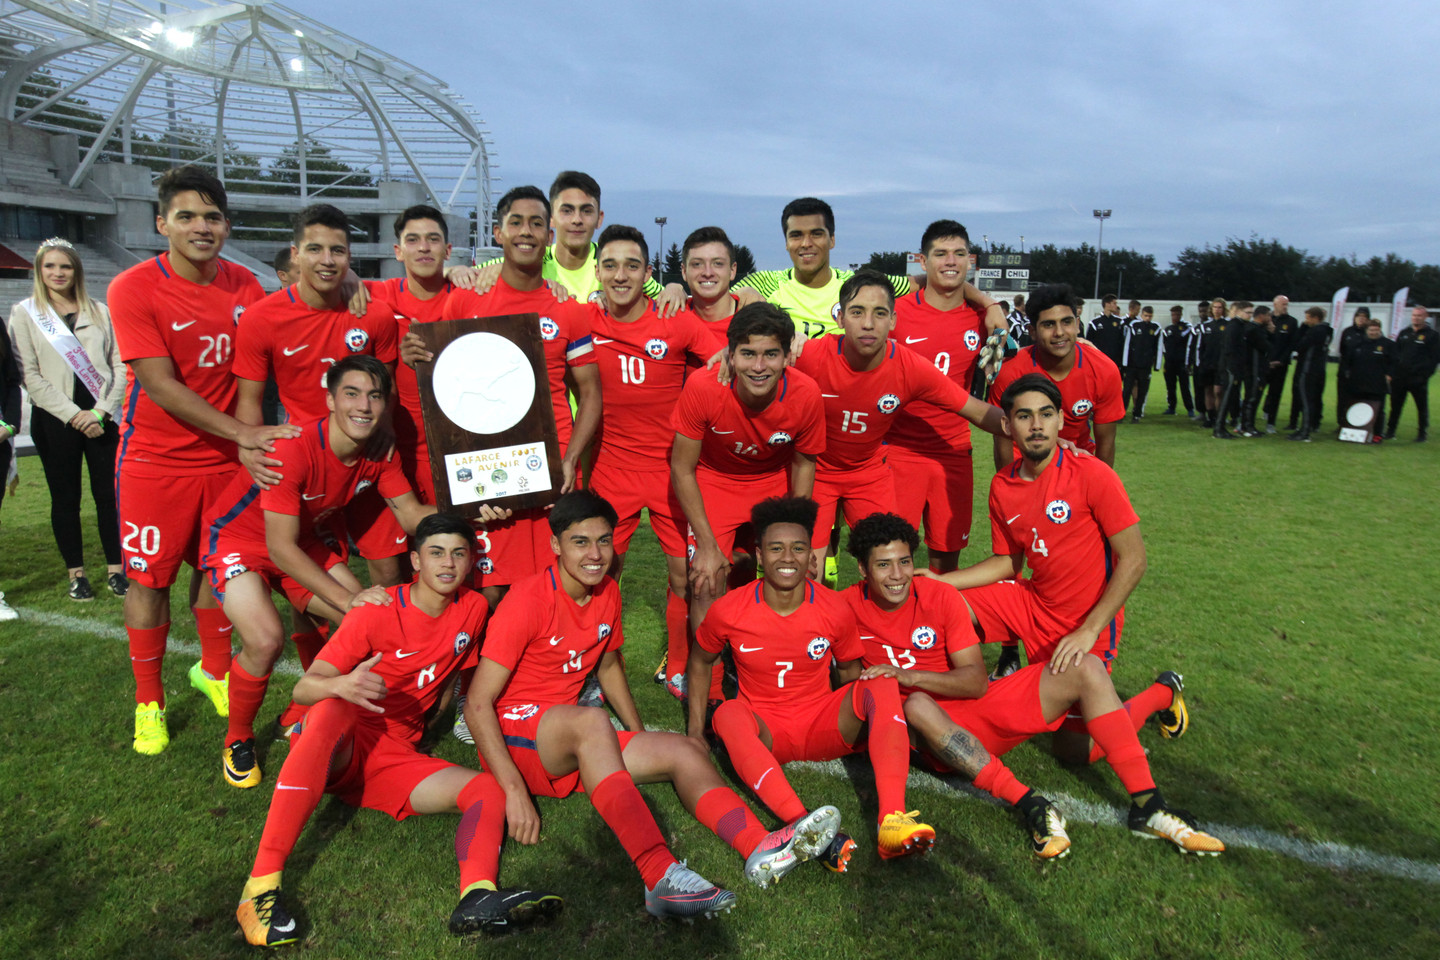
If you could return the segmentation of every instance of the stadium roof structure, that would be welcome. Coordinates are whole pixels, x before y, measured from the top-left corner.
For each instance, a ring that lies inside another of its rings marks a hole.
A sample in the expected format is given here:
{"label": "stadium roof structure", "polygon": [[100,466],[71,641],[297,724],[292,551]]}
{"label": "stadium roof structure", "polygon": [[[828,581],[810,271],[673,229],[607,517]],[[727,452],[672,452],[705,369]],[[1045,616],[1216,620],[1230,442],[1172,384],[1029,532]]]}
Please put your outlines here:
{"label": "stadium roof structure", "polygon": [[414,181],[447,215],[477,212],[481,237],[489,234],[492,145],[471,108],[438,77],[286,7],[263,0],[230,3],[197,0],[0,0],[0,117],[38,129],[80,136],[80,163],[66,178],[70,187],[79,186],[97,162],[147,164],[158,171],[179,161],[214,166],[234,201],[237,194],[297,196],[303,201],[377,196],[379,181]]}

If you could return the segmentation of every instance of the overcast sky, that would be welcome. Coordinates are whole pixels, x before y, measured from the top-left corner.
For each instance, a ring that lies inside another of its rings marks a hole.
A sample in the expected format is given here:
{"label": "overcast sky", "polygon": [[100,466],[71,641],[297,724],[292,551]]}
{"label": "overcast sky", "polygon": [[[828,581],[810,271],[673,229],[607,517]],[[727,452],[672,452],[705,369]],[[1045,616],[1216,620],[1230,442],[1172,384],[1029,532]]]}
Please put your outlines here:
{"label": "overcast sky", "polygon": [[784,203],[801,194],[823,197],[837,210],[837,264],[864,261],[873,250],[914,250],[928,221],[953,216],[973,234],[1013,244],[1096,242],[1095,206],[1113,208],[1103,243],[1153,253],[1162,269],[1181,248],[1256,234],[1325,255],[1397,253],[1423,263],[1440,263],[1438,188],[1440,18],[1425,4],[1302,2],[931,3],[619,2],[603,3],[352,0],[345,5],[289,0],[288,5],[444,78],[470,102],[493,135],[501,190],[528,182],[545,188],[560,168],[585,169],[601,182],[607,222],[639,225],[656,245],[655,216],[667,216],[666,247],[696,227],[716,222],[753,250],[761,267],[786,267],[778,217]]}

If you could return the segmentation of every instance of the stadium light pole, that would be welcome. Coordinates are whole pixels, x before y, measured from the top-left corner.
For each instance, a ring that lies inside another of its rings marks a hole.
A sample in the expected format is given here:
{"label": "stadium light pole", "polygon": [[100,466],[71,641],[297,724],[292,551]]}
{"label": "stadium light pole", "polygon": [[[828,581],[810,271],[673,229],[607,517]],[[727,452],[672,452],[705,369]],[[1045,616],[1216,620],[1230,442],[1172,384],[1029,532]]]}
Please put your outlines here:
{"label": "stadium light pole", "polygon": [[1095,285],[1093,299],[1099,299],[1101,261],[1103,250],[1103,222],[1112,215],[1111,209],[1093,209],[1093,215],[1099,222],[1099,238],[1097,244]]}
{"label": "stadium light pole", "polygon": [[1023,256],[1024,252],[1024,235],[1020,235],[1019,240],[1020,238],[1020,252]]}
{"label": "stadium light pole", "polygon": [[664,261],[663,232],[664,227],[668,221],[668,217],[661,216],[655,218],[654,222],[659,226],[659,248],[657,252],[657,259],[660,264],[660,275],[659,282],[663,288],[665,284]]}

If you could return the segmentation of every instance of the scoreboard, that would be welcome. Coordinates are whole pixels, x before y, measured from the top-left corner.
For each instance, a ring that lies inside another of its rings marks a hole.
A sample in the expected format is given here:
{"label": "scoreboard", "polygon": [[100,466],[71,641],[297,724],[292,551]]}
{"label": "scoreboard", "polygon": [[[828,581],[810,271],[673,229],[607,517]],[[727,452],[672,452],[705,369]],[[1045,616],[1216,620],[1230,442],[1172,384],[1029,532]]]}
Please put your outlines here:
{"label": "scoreboard", "polygon": [[1022,253],[995,253],[979,252],[977,258],[976,285],[980,290],[1000,292],[1023,292],[1029,288],[1030,255]]}

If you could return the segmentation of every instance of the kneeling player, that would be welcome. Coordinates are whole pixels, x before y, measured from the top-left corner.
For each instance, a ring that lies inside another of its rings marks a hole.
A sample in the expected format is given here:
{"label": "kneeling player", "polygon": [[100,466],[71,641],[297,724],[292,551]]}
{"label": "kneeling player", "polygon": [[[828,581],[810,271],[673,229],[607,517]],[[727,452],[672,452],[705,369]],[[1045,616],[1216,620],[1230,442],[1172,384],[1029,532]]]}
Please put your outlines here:
{"label": "kneeling player", "polygon": [[[305,425],[301,437],[277,443],[277,456],[285,463],[282,481],[262,491],[243,470],[220,497],[209,530],[204,567],[229,619],[236,625],[243,645],[230,670],[229,720],[222,766],[226,782],[241,788],[253,787],[262,780],[254,749],[254,720],[265,694],[271,669],[282,651],[285,633],[270,591],[282,590],[296,610],[338,623],[365,590],[346,565],[345,528],[333,525],[340,510],[358,493],[374,486],[407,532],[435,508],[419,504],[396,460],[369,459],[364,450],[382,417],[391,388],[390,371],[373,356],[346,357],[326,371],[328,418]],[[373,586],[366,593],[372,602],[387,602],[382,589]]]}
{"label": "kneeling player", "polygon": [[[689,657],[689,734],[700,741],[704,729],[708,672],[728,644],[739,676],[739,698],[723,702],[711,721],[737,772],[775,814],[787,820],[805,815],[805,808],[778,767],[792,760],[829,760],[868,749],[879,797],[879,854],[886,859],[927,850],[934,842],[934,830],[905,811],[905,786],[908,764],[908,729],[901,715],[900,689],[891,677],[860,681],[862,649],[854,618],[838,595],[808,579],[817,506],[810,498],[772,498],[759,503],[750,511],[764,579],[717,599],[699,628]],[[854,844],[842,833],[826,858],[830,868],[843,872]],[[833,658],[842,686],[831,690],[830,671]]]}
{"label": "kneeling player", "polygon": [[493,777],[420,753],[416,748],[431,709],[458,671],[474,666],[487,611],[484,597],[465,586],[473,561],[473,533],[468,523],[455,515],[439,514],[424,518],[414,532],[416,548],[409,557],[418,574],[414,583],[385,590],[386,603],[357,605],[294,688],[297,701],[314,705],[305,718],[279,775],[252,872],[243,889],[237,917],[250,944],[273,947],[298,940],[297,925],[284,906],[280,886],[284,864],[324,792],[334,793],[349,804],[378,810],[400,820],[415,814],[461,812],[456,841],[462,897],[449,922],[456,935],[525,922],[558,912],[563,902],[556,895],[495,887],[504,827],[505,797]]}
{"label": "kneeling player", "polygon": [[[561,798],[583,789],[642,874],[647,912],[657,916],[712,916],[732,909],[736,895],[711,884],[674,858],[635,784],[670,781],[689,812],[747,858],[745,874],[762,887],[829,846],[839,825],[838,811],[825,807],[768,835],[748,807],[724,784],[702,745],[676,734],[645,732],[629,690],[619,652],[623,642],[619,588],[607,575],[614,557],[612,537],[617,515],[608,502],[588,490],[563,495],[548,513],[556,564],[513,585],[490,624],[482,658],[468,693],[464,714],[485,765],[505,789],[510,836],[525,845],[539,842],[539,818],[531,795]],[[583,682],[593,668],[609,705],[628,730],[617,734],[603,708],[575,705]]]}

